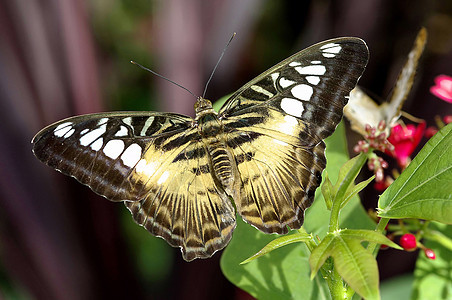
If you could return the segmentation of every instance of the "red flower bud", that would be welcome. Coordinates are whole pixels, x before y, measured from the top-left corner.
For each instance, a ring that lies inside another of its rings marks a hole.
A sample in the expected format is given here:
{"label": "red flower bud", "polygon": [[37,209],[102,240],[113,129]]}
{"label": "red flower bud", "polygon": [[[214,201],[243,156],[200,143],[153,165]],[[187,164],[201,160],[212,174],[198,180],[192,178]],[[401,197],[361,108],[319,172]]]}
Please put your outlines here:
{"label": "red flower bud", "polygon": [[416,237],[412,234],[408,233],[403,235],[402,235],[400,239],[400,245],[404,250],[409,251],[413,251],[417,248],[417,244]]}
{"label": "red flower bud", "polygon": [[435,253],[432,249],[427,248],[423,250],[425,251],[424,252],[427,258],[434,260],[436,258],[436,254]]}

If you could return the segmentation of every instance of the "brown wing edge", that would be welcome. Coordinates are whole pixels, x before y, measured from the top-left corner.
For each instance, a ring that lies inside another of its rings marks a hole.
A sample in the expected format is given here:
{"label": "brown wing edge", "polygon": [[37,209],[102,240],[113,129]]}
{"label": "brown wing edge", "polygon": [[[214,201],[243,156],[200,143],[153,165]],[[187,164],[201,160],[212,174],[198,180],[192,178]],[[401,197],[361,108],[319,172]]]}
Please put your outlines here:
{"label": "brown wing edge", "polygon": [[[217,232],[208,232],[208,229],[203,228],[203,234],[210,237],[204,242],[200,243],[194,239],[182,238],[170,230],[162,226],[151,218],[149,218],[143,205],[147,199],[136,202],[125,201],[124,204],[128,208],[137,224],[143,227],[154,236],[164,239],[170,246],[181,249],[183,259],[189,262],[195,259],[200,258],[204,259],[209,258],[216,252],[226,247],[232,238],[232,234],[236,226],[235,213],[230,214],[232,217],[228,219],[222,218],[221,230],[219,231],[219,235],[215,236]],[[232,206],[231,202],[232,211],[234,211]]]}

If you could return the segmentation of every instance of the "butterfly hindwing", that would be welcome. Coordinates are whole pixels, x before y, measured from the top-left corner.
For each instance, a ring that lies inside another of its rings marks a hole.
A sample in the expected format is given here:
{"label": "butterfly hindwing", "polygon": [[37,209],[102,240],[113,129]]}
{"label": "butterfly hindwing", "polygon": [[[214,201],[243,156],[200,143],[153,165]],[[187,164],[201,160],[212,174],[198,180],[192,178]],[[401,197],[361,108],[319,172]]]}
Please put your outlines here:
{"label": "butterfly hindwing", "polygon": [[235,213],[233,205],[224,191],[214,182],[208,153],[201,141],[192,141],[185,145],[179,146],[173,155],[169,156],[160,169],[150,176],[143,176],[149,191],[148,197],[140,201],[125,203],[134,216],[135,220],[153,234],[162,237],[172,246],[181,248],[185,260],[190,261],[196,258],[204,258],[209,257],[216,251],[225,247],[232,236],[232,232],[235,227]]}
{"label": "butterfly hindwing", "polygon": [[322,141],[313,147],[299,147],[297,139],[285,138],[281,140],[281,135],[273,135],[271,131],[267,133],[261,133],[242,131],[228,134],[230,148],[234,154],[241,185],[238,194],[234,196],[236,207],[243,219],[263,232],[283,234],[289,232],[287,227],[298,229],[303,223],[305,209],[310,206],[314,198],[314,193],[321,180],[321,173],[325,166],[325,160],[324,153],[325,145]]}

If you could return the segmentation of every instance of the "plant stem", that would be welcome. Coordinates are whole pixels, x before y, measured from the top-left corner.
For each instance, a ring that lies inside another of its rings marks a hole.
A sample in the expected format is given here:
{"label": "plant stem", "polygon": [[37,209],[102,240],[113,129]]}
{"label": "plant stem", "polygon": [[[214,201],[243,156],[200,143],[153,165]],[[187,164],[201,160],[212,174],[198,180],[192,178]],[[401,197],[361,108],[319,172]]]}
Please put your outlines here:
{"label": "plant stem", "polygon": [[[328,232],[332,233],[339,230],[339,215],[342,204],[343,201],[349,188],[367,160],[367,156],[361,153],[358,158],[341,183],[337,192],[334,198],[331,213]],[[355,291],[346,286],[343,280],[335,268],[332,258],[330,257],[321,268],[321,272],[327,283],[333,300],[351,299]]]}
{"label": "plant stem", "polygon": [[429,230],[425,232],[424,237],[431,240],[439,243],[450,250],[452,250],[452,240],[448,237],[442,233],[438,231],[434,230]]}
{"label": "plant stem", "polygon": [[[390,219],[388,218],[381,218],[378,223],[376,228],[375,231],[383,233],[385,230],[386,226],[388,223]],[[370,242],[367,248],[374,256],[375,257],[377,256],[379,248],[377,243],[371,242]]]}
{"label": "plant stem", "polygon": [[351,299],[354,293],[354,290],[350,295],[350,291],[344,285],[343,279],[341,277],[334,267],[333,259],[331,257],[326,260],[324,265],[322,266],[320,270],[324,279],[326,280],[331,296],[333,300],[344,300]]}

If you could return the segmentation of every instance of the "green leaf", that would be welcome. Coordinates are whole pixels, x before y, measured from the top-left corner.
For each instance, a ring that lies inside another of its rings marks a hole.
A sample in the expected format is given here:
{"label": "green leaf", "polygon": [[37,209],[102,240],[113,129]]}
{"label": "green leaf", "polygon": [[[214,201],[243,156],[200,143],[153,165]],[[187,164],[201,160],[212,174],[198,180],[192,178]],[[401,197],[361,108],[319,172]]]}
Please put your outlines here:
{"label": "green leaf", "polygon": [[309,261],[311,269],[311,279],[314,278],[319,270],[325,262],[327,258],[331,256],[335,245],[335,236],[332,234],[327,234],[321,242],[312,252],[310,258],[309,256]]}
{"label": "green leaf", "polygon": [[[340,275],[358,294],[366,299],[379,299],[379,279],[377,263],[371,252],[367,250],[361,245],[361,241],[366,238],[362,236],[362,232],[356,231],[355,232],[343,230],[332,234],[328,234],[314,250],[311,255],[310,260],[311,269],[314,274],[318,271],[321,266],[330,255],[334,260],[334,266]],[[376,239],[381,240],[377,235],[373,235]]]}
{"label": "green leaf", "polygon": [[379,244],[384,244],[392,247],[396,249],[403,250],[403,248],[398,245],[386,237],[386,236],[379,232],[371,230],[365,230],[347,229],[343,229],[340,233],[341,236],[347,238],[352,239],[356,239],[360,241],[364,241],[373,242]]}
{"label": "green leaf", "polygon": [[[335,192],[337,193],[340,187],[344,184],[344,180],[357,162],[360,156],[365,155],[361,153],[360,154],[352,158],[345,163],[344,163],[340,169],[338,178],[336,183],[334,187]],[[351,182],[352,184],[354,180],[358,174],[357,172],[352,178]],[[345,183],[349,185],[349,182]]]}
{"label": "green leaf", "polygon": [[275,235],[270,235],[264,234],[242,221],[240,217],[238,216],[236,229],[232,241],[224,251],[220,262],[221,268],[226,278],[239,287],[258,299],[298,299],[302,300],[307,298],[320,299],[330,299],[328,287],[325,281],[318,275],[312,282],[309,277],[310,271],[308,260],[309,256],[309,252],[305,244],[299,243],[288,245],[241,266],[240,262],[251,256],[258,251],[275,238]]}
{"label": "green leaf", "polygon": [[356,185],[354,184],[350,186],[348,192],[347,190],[346,196],[344,200],[341,204],[341,208],[342,208],[356,195],[368,185],[375,177],[376,176],[373,176],[368,179],[357,184]]}
{"label": "green leaf", "polygon": [[[436,255],[436,260],[427,259],[422,251],[420,251],[416,264],[414,273],[415,279],[412,299],[452,299],[452,251],[440,243],[426,238],[423,244],[428,248],[433,249]],[[452,239],[452,226],[439,223],[433,222],[429,225],[429,229],[441,232],[444,235],[451,239]]]}
{"label": "green leaf", "polygon": [[330,216],[329,227],[328,231],[330,232],[337,231],[340,227],[339,223],[340,221],[339,217],[341,208],[343,207],[348,200],[346,196],[349,190],[353,189],[354,185],[354,181],[356,177],[361,170],[366,161],[366,157],[362,152],[359,155],[345,163],[341,168],[338,179],[336,183],[335,188],[337,191],[334,198]]}
{"label": "green leaf", "polygon": [[[337,182],[339,171],[342,165],[349,161],[348,153],[345,141],[345,129],[341,122],[333,135],[324,141],[327,145],[326,149],[327,165],[325,172],[328,172],[329,179],[333,182]],[[306,212],[304,227],[306,231],[320,237],[324,237],[328,229],[330,214],[322,197],[321,193],[316,193],[316,197],[314,203]],[[342,228],[375,229],[375,223],[368,215],[357,196],[348,205],[341,209],[340,216],[340,224]]]}
{"label": "green leaf", "polygon": [[240,263],[243,264],[247,263],[272,251],[276,249],[292,243],[301,242],[306,242],[312,239],[312,235],[310,235],[306,233],[296,233],[294,234],[286,235],[279,238],[273,240],[258,252],[251,257]]}
{"label": "green leaf", "polygon": [[219,99],[213,103],[213,109],[218,112],[219,110],[229,98],[232,94],[230,94],[225,96],[224,96]]}
{"label": "green leaf", "polygon": [[417,218],[429,220],[433,220],[444,223],[452,224],[452,153],[451,149],[452,141],[452,123],[443,128],[433,137],[428,142],[405,170],[388,188],[380,197],[378,206],[379,216],[392,219],[405,218]]}
{"label": "green leaf", "polygon": [[361,296],[366,299],[379,299],[379,279],[377,263],[371,252],[362,247],[360,241],[353,239],[347,239],[343,238],[335,248],[333,254],[334,262],[338,272],[345,281]]}
{"label": "green leaf", "polygon": [[331,210],[333,200],[334,196],[334,188],[328,176],[328,174],[326,170],[324,173],[324,177],[321,185],[321,189],[322,195],[325,201],[326,206],[328,210]]}

